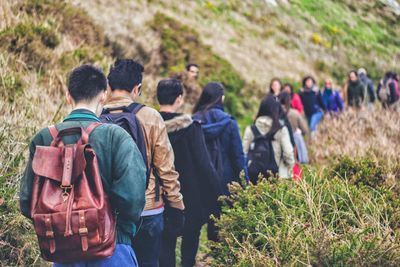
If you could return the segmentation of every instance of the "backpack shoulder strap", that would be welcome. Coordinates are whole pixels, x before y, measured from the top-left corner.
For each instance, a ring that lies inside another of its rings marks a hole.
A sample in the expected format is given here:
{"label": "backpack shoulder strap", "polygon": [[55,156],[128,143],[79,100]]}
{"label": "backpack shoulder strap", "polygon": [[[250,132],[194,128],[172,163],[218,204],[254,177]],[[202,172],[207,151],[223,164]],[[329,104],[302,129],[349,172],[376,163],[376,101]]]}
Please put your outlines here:
{"label": "backpack shoulder strap", "polygon": [[55,140],[56,139],[58,135],[58,131],[56,127],[54,126],[56,125],[52,125],[48,127],[50,134],[51,135],[53,140]]}
{"label": "backpack shoulder strap", "polygon": [[258,129],[254,123],[251,127],[251,129],[255,138],[261,137],[262,135],[260,131]]}
{"label": "backpack shoulder strap", "polygon": [[102,124],[98,122],[96,122],[89,125],[89,126],[84,129],[82,127],[82,132],[83,130],[81,137],[84,144],[88,144],[89,140],[89,137],[93,130],[100,125]]}
{"label": "backpack shoulder strap", "polygon": [[89,136],[93,130],[97,127],[101,125],[101,123],[97,122],[90,124],[85,130],[88,135]]}
{"label": "backpack shoulder strap", "polygon": [[127,110],[131,113],[137,114],[141,108],[142,108],[146,105],[138,103],[137,103],[134,103],[130,104],[127,108]]}

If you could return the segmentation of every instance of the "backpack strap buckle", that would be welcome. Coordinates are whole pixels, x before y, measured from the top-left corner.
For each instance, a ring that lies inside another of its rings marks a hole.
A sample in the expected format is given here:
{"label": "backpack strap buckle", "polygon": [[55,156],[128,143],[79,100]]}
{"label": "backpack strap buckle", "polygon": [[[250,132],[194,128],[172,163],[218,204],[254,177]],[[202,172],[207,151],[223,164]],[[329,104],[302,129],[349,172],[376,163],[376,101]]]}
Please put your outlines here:
{"label": "backpack strap buckle", "polygon": [[45,215],[45,220],[46,234],[46,238],[50,239],[49,240],[49,245],[50,253],[52,254],[54,253],[56,249],[56,245],[54,237],[54,232],[52,227],[51,216],[49,215]]}
{"label": "backpack strap buckle", "polygon": [[78,231],[81,238],[82,251],[87,251],[88,249],[88,237],[87,239],[88,233],[88,229],[86,226],[85,216],[85,212],[82,210],[80,210],[79,213],[79,227],[80,227]]}

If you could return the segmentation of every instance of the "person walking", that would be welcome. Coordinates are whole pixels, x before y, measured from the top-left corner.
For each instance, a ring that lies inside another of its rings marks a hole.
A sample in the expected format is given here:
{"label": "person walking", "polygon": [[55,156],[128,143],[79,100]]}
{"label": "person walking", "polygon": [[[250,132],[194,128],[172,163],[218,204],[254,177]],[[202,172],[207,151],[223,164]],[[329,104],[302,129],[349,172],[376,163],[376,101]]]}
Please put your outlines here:
{"label": "person walking", "polygon": [[[181,246],[181,263],[183,267],[191,267],[195,265],[196,261],[196,256],[199,245],[199,240],[201,227],[205,224],[212,213],[215,213],[215,204],[220,193],[218,174],[216,172],[209,156],[205,140],[201,126],[197,121],[193,121],[190,115],[178,113],[184,103],[183,87],[180,81],[175,79],[166,79],[159,82],[157,88],[157,98],[160,105],[160,113],[165,122],[169,138],[173,148],[175,156],[175,166],[180,175],[179,180],[181,184],[181,189],[185,206],[185,222]],[[177,236],[174,232],[164,231],[161,250],[160,263],[160,267],[174,267],[176,264],[176,257],[175,252],[177,240]]]}
{"label": "person walking", "polygon": [[301,94],[300,92],[300,97],[304,106],[305,114],[308,121],[309,127],[311,134],[311,139],[314,139],[316,134],[317,126],[322,120],[324,115],[324,112],[326,108],[323,102],[322,96],[319,90],[316,86],[315,79],[311,76],[306,76],[303,80],[303,88]]}
{"label": "person walking", "polygon": [[293,130],[294,139],[295,143],[295,150],[298,162],[302,164],[309,164],[308,150],[306,144],[304,140],[304,136],[308,135],[309,131],[307,124],[305,120],[301,114],[295,109],[291,105],[291,97],[287,92],[283,92],[280,96],[280,102],[284,111],[287,115],[288,119]]}
{"label": "person walking", "polygon": [[364,100],[365,94],[365,89],[363,85],[359,79],[357,72],[353,70],[349,72],[348,77],[347,90],[346,88],[348,106],[357,109],[361,109]]}
{"label": "person walking", "polygon": [[[174,153],[168,137],[167,130],[164,121],[159,113],[155,109],[142,105],[139,110],[132,111],[132,116],[135,115],[142,129],[145,141],[148,166],[150,170],[148,185],[146,192],[146,204],[141,215],[142,221],[140,229],[133,241],[133,246],[137,255],[140,267],[155,267],[159,266],[159,258],[163,231],[173,231],[179,234],[182,234],[184,223],[184,206],[182,194],[180,192],[179,174],[176,171],[174,165]],[[108,78],[111,94],[104,108],[103,113],[119,114],[124,116],[122,111],[135,104],[136,97],[141,94],[143,73],[144,69],[142,65],[131,59],[122,59],[116,61],[110,70]]]}
{"label": "person walking", "polygon": [[[193,120],[197,121],[201,124],[210,157],[213,164],[218,174],[221,191],[222,195],[229,195],[228,184],[235,182],[239,182],[241,171],[245,168],[243,149],[238,125],[235,119],[224,110],[224,88],[222,84],[218,82],[210,82],[204,88],[199,100],[193,110]],[[217,231],[212,220],[208,225],[208,239],[218,241]]]}
{"label": "person walking", "polygon": [[340,113],[344,111],[344,103],[339,91],[335,89],[333,89],[333,84],[331,79],[326,79],[325,82],[324,91],[323,89],[322,96],[323,102],[326,108],[326,112],[332,117],[337,117]]}
{"label": "person walking", "polygon": [[[107,79],[100,69],[91,65],[83,65],[74,69],[69,76],[66,95],[67,102],[74,109],[62,122],[40,131],[33,138],[29,146],[29,160],[24,174],[21,180],[20,195],[20,206],[22,214],[33,221],[38,234],[42,254],[46,259],[54,261],[54,266],[61,267],[109,266],[114,267],[138,265],[131,241],[138,229],[137,224],[145,204],[146,168],[138,148],[128,133],[118,126],[100,123],[99,116],[106,97]],[[54,209],[53,213],[43,213],[43,210]]]}
{"label": "person walking", "polygon": [[[280,121],[280,104],[273,95],[268,95],[261,102],[257,116],[253,125],[246,128],[244,133],[243,142],[243,148],[244,154],[248,155],[248,160],[247,165],[249,172],[249,176],[252,182],[256,184],[259,174],[266,176],[268,176],[268,172],[272,172],[272,174],[278,174],[280,178],[285,178],[287,179],[292,177],[292,170],[295,163],[294,152],[293,146],[290,140],[288,128]],[[267,153],[266,157],[252,158],[250,156],[251,151],[257,149],[258,144],[257,139],[262,136],[266,138],[266,143],[260,143],[260,146],[264,145],[266,149],[265,153]],[[265,168],[258,168],[258,166],[265,166]],[[272,152],[271,150],[270,143],[272,146]],[[274,170],[276,166],[278,170]]]}

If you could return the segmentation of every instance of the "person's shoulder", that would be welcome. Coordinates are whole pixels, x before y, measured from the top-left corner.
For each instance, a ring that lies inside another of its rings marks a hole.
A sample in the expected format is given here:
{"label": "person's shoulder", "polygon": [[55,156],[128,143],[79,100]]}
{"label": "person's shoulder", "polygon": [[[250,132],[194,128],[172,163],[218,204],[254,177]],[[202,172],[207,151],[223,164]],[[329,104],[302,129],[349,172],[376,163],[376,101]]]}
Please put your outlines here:
{"label": "person's shoulder", "polygon": [[131,137],[126,130],[115,124],[103,123],[97,127],[93,130],[92,134],[96,137],[96,136],[102,139],[107,139],[105,138],[111,137],[110,143],[111,142],[118,140],[123,140]]}
{"label": "person's shoulder", "polygon": [[155,109],[151,107],[147,106],[143,106],[137,113],[137,115],[139,118],[143,118],[144,122],[144,123],[149,122],[155,122],[164,121],[160,113]]}

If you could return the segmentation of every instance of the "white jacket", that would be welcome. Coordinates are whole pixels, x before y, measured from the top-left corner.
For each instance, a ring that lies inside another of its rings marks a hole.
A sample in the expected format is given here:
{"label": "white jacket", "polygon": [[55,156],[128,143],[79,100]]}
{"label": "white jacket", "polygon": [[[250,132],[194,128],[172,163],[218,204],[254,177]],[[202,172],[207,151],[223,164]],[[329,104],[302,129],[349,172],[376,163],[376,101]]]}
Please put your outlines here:
{"label": "white jacket", "polygon": [[[276,132],[272,141],[272,145],[276,162],[279,168],[279,178],[292,178],[292,170],[295,163],[294,153],[294,149],[291,143],[288,128],[285,126]],[[272,124],[272,119],[266,116],[262,116],[256,120],[255,125],[260,132],[260,133],[264,135],[268,133],[271,128]],[[252,131],[250,126],[245,129],[243,140],[243,146],[244,152],[247,156],[250,146],[254,139],[254,135]]]}

